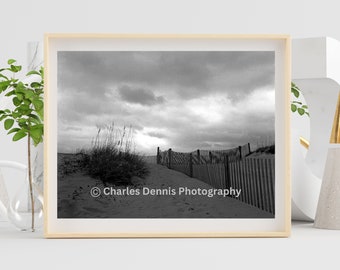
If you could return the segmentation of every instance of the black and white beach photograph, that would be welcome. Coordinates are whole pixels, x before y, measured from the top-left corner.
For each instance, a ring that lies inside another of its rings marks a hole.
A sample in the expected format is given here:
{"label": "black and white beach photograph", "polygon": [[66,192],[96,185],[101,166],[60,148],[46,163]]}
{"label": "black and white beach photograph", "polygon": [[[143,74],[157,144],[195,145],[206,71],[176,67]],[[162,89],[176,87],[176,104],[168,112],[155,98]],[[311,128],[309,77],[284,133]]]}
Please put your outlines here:
{"label": "black and white beach photograph", "polygon": [[59,51],[57,55],[58,118],[57,211],[58,219],[83,218],[254,218],[275,218],[275,51]]}

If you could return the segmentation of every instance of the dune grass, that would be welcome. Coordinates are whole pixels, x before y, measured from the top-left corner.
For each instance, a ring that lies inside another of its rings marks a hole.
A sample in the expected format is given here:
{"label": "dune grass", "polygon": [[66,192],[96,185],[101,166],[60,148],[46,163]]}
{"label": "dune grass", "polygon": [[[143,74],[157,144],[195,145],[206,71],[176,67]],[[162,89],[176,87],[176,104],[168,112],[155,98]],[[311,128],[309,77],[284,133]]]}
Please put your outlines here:
{"label": "dune grass", "polygon": [[143,157],[135,153],[133,145],[133,129],[130,127],[124,127],[120,129],[114,126],[114,123],[103,127],[98,127],[98,131],[89,149],[84,149],[79,152],[82,156],[82,166],[90,176],[101,180],[105,183],[110,183],[110,184],[127,186],[132,184],[131,180],[133,176],[135,176],[143,178],[148,175],[149,171],[147,166],[143,159]]}

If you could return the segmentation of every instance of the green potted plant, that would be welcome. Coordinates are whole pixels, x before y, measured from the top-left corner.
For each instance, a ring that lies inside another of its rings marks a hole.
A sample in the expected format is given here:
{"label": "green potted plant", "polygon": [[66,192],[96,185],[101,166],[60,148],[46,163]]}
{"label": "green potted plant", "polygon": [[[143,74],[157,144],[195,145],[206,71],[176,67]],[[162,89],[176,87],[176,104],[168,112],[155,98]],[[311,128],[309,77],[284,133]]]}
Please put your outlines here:
{"label": "green potted plant", "polygon": [[[6,98],[11,99],[13,106],[10,108],[0,108],[0,122],[3,122],[3,126],[8,135],[13,135],[13,141],[18,141],[27,138],[27,143],[28,171],[29,189],[31,204],[31,228],[33,232],[35,230],[34,211],[35,213],[34,205],[32,167],[31,160],[31,142],[35,146],[43,142],[44,132],[44,126],[43,122],[44,116],[44,104],[43,100],[44,88],[44,70],[42,66],[38,71],[33,70],[28,72],[25,76],[18,78],[18,76],[22,70],[22,66],[16,64],[16,60],[12,59],[7,61],[8,66],[0,69],[0,93]],[[34,78],[33,82],[26,82],[33,77]]]}

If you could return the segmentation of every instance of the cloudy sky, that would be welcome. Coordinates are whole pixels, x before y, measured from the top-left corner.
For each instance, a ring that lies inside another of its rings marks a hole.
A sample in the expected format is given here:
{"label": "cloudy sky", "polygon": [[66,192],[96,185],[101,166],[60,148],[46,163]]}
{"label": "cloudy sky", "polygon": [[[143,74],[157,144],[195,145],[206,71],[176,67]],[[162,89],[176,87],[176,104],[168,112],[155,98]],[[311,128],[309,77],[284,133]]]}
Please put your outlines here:
{"label": "cloudy sky", "polygon": [[274,52],[127,52],[66,52],[58,52],[58,152],[73,152],[80,148],[88,147],[97,132],[97,127],[112,123],[119,129],[124,126],[132,127],[136,151],[145,154],[155,154],[158,145],[164,150],[169,148],[181,152],[188,152],[197,149],[227,149],[250,142],[253,145],[274,141],[274,127],[275,95],[274,87],[275,67],[275,59]]}

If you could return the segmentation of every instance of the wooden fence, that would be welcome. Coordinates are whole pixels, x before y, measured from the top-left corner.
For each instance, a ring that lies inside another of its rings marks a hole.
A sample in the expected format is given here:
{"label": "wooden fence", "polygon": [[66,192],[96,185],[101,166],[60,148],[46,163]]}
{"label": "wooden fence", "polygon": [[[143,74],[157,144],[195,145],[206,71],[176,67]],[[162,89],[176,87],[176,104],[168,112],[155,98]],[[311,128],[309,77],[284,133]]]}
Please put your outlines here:
{"label": "wooden fence", "polygon": [[274,155],[270,155],[255,157],[247,157],[251,153],[249,144],[232,149],[220,151],[204,151],[200,150],[190,153],[182,153],[173,151],[170,149],[166,151],[161,151],[158,147],[156,160],[158,164],[164,165],[171,169],[181,172],[187,175],[198,179],[210,185],[215,188],[227,189],[231,188],[236,189],[241,189],[240,195],[237,199],[268,212],[275,214],[275,188],[274,184],[275,178],[275,160]]}
{"label": "wooden fence", "polygon": [[242,191],[240,196],[238,199],[246,203],[257,207],[265,211],[275,214],[275,159],[274,155],[269,155],[265,157],[251,157],[241,160],[229,163],[229,185],[234,188],[241,189]]}

